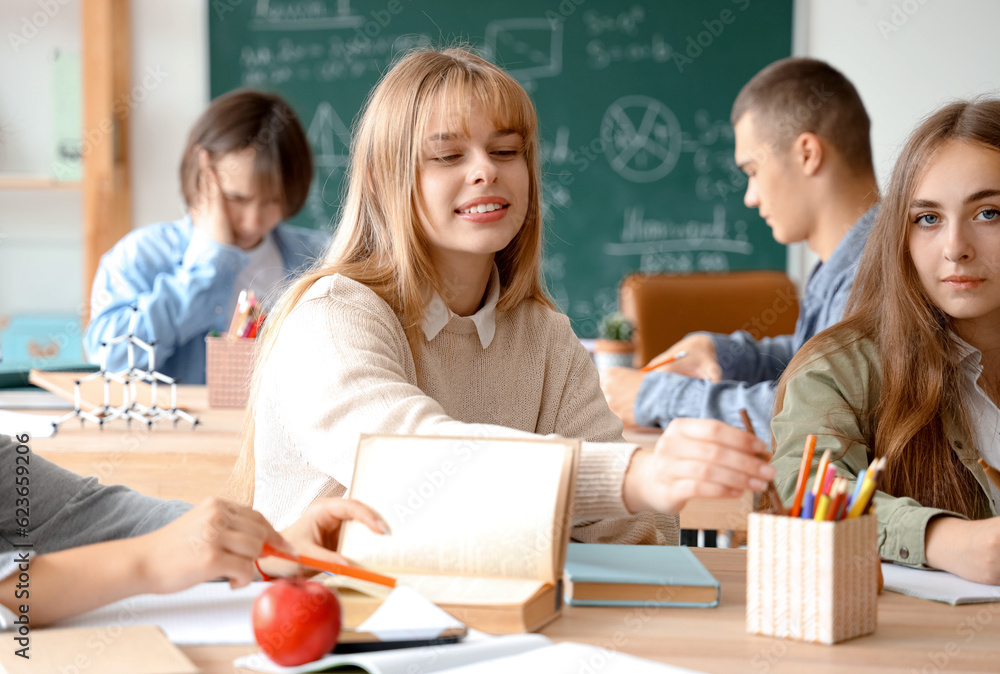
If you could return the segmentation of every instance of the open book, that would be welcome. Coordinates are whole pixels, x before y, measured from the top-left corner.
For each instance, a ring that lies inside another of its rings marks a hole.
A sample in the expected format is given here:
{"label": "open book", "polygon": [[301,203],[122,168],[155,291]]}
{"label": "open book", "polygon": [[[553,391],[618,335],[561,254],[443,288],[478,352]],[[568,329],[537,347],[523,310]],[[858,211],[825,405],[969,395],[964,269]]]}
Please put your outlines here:
{"label": "open book", "polygon": [[561,599],[557,586],[561,577],[569,535],[580,444],[578,440],[473,438],[365,435],[360,441],[349,497],[367,503],[384,517],[392,530],[390,536],[378,536],[359,523],[345,523],[338,551],[357,565],[391,575],[416,590],[471,627],[495,634],[534,631],[558,615]]}

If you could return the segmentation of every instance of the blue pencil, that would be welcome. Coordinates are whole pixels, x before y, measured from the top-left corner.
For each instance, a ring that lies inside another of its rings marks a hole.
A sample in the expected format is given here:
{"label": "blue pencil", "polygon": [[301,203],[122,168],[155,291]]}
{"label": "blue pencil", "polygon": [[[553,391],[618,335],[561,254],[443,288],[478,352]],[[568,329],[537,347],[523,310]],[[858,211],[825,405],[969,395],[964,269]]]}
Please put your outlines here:
{"label": "blue pencil", "polygon": [[802,519],[812,519],[814,514],[813,512],[814,506],[815,494],[811,491],[807,491],[805,495],[802,507],[801,516]]}
{"label": "blue pencil", "polygon": [[857,498],[861,490],[863,483],[865,479],[867,470],[863,469],[858,476],[855,489],[848,501],[846,506],[848,511],[852,505]]}

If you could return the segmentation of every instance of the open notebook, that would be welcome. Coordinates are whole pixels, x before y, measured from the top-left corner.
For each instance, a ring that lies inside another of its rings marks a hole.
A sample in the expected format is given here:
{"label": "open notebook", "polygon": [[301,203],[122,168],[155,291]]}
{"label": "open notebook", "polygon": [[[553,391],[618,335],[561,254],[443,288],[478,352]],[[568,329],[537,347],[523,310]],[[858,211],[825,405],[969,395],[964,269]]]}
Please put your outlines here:
{"label": "open notebook", "polygon": [[422,674],[509,674],[513,672],[556,674],[576,674],[596,670],[603,674],[697,674],[692,670],[656,663],[606,649],[575,643],[551,644],[547,638],[536,634],[496,636],[479,635],[463,644],[348,656],[332,656],[298,667],[283,668],[275,665],[260,654],[238,658],[233,664],[237,667],[274,674],[303,674],[321,671],[365,672],[369,674],[411,674],[416,671]]}

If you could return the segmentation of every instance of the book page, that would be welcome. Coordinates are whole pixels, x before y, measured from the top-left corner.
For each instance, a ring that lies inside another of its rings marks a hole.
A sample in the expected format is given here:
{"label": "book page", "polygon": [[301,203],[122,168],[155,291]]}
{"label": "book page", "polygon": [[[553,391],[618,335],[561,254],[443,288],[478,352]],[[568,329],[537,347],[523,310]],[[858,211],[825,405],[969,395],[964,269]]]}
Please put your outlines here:
{"label": "book page", "polygon": [[398,436],[366,436],[361,441],[349,496],[370,505],[387,520],[392,534],[383,537],[352,521],[345,524],[339,551],[354,563],[388,573],[434,574],[500,578],[533,579],[555,583],[554,563],[561,541],[553,540],[558,504],[566,498],[566,456],[576,454],[576,441]]}
{"label": "book page", "polygon": [[419,575],[404,574],[397,577],[399,584],[412,589],[436,604],[516,605],[525,603],[537,594],[546,584],[537,580],[504,579],[498,578],[477,578],[462,576]]}

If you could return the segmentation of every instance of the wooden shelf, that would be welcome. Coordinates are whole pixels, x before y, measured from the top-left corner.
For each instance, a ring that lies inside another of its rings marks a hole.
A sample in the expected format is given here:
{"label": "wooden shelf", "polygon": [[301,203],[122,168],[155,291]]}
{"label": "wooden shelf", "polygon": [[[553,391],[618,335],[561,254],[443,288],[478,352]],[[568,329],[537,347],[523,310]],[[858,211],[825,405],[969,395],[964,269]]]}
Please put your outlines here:
{"label": "wooden shelf", "polygon": [[51,190],[78,191],[82,189],[82,181],[60,181],[49,177],[39,176],[15,175],[0,175],[0,189],[5,190]]}

